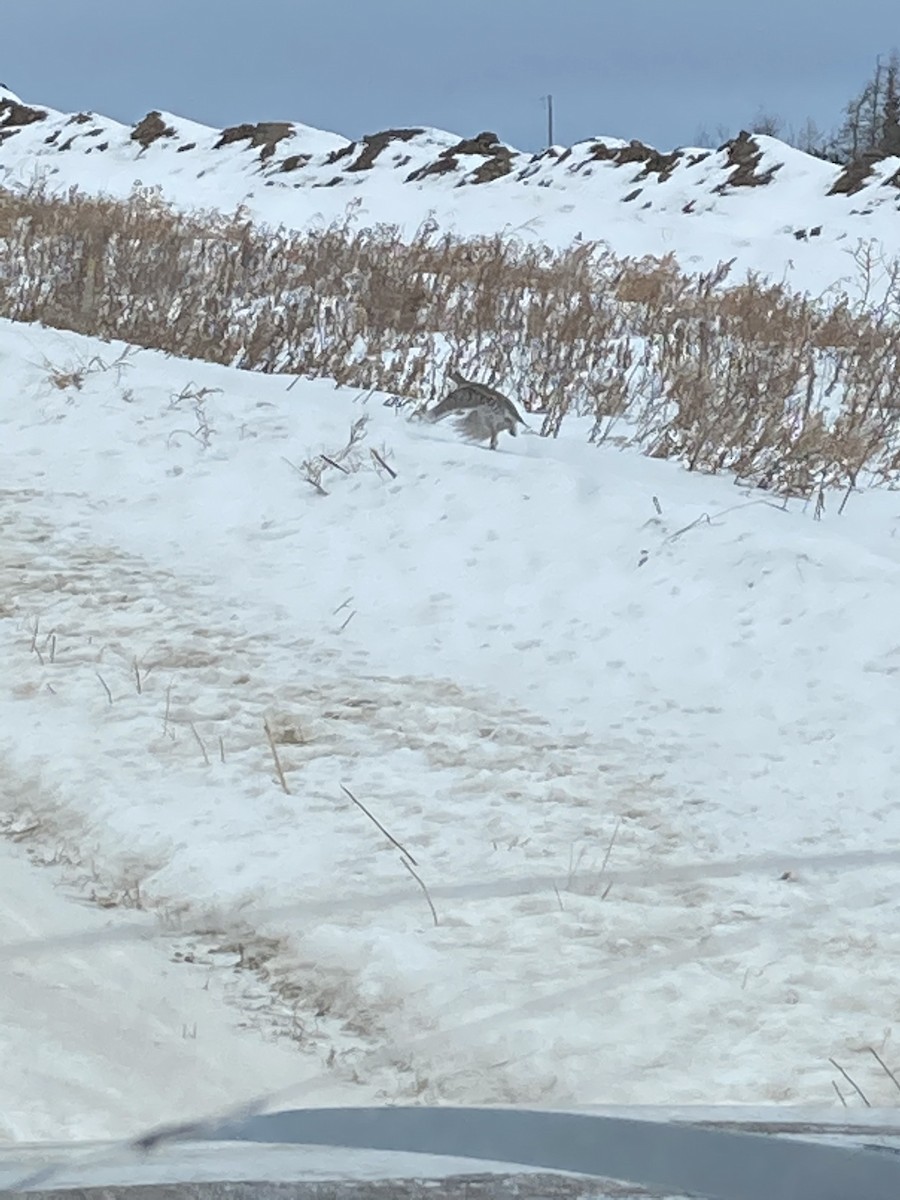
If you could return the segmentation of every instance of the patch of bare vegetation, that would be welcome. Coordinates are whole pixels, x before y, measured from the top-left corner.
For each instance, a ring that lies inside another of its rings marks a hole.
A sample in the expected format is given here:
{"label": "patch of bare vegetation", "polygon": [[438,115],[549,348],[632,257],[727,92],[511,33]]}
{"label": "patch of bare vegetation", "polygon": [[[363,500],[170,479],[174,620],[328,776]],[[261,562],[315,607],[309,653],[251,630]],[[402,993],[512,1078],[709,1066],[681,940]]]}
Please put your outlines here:
{"label": "patch of bare vegetation", "polygon": [[240,141],[248,141],[250,148],[260,148],[260,159],[265,160],[274,154],[277,144],[293,132],[293,126],[287,122],[262,122],[255,124],[244,124],[224,129],[215,145],[216,150]]}
{"label": "patch of bare vegetation", "polygon": [[[568,413],[593,417],[592,440],[635,446],[652,456],[678,459],[691,470],[732,472],[740,480],[783,494],[822,497],[828,488],[896,482],[900,473],[900,274],[862,247],[855,263],[865,286],[879,285],[879,299],[819,301],[756,277],[729,287],[727,263],[709,275],[687,276],[672,259],[621,260],[597,245],[583,244],[558,252],[496,236],[462,241],[426,222],[409,241],[394,227],[356,228],[352,210],[343,222],[304,233],[255,227],[245,212],[178,214],[151,191],[137,191],[127,203],[79,195],[52,197],[37,190],[27,195],[3,194],[0,215],[7,267],[0,270],[0,314],[245,369],[335,379],[339,384],[389,393],[413,408],[444,394],[448,367],[500,389],[541,417],[541,434],[554,437]],[[755,143],[749,142],[739,170],[757,171]],[[666,168],[635,151],[634,161],[654,171]]]}
{"label": "patch of bare vegetation", "polygon": [[738,136],[725,144],[722,149],[726,154],[727,167],[734,168],[727,181],[713,190],[722,192],[729,188],[764,186],[771,182],[782,164],[776,163],[761,171],[759,169],[763,153],[758,143],[747,131],[741,131]]}
{"label": "patch of bare vegetation", "polygon": [[586,161],[609,161],[620,167],[631,164],[641,164],[644,168],[635,178],[639,180],[647,179],[651,174],[656,174],[661,182],[667,180],[683,156],[681,151],[662,153],[637,140],[633,140],[625,147],[612,147],[601,141],[595,142],[591,147]]}
{"label": "patch of bare vegetation", "polygon": [[351,172],[357,172],[371,169],[379,155],[394,142],[404,143],[423,133],[423,129],[415,128],[408,129],[392,129],[362,137],[359,149],[359,154],[346,169]]}
{"label": "patch of bare vegetation", "polygon": [[20,128],[45,119],[48,115],[47,111],[30,107],[11,97],[1,97],[0,102],[0,142],[18,132]]}
{"label": "patch of bare vegetation", "polygon": [[[635,164],[642,168],[634,178],[634,182],[642,182],[655,175],[660,183],[667,181],[680,164],[696,165],[710,156],[710,152],[690,153],[679,149],[664,153],[635,139],[624,146],[617,146],[598,140],[589,147],[586,156],[568,169],[577,173],[590,168],[590,163],[607,162],[619,168]],[[727,141],[718,150],[725,155],[725,166],[732,170],[728,179],[713,189],[719,193],[737,187],[758,187],[771,183],[782,164],[776,163],[761,171],[759,167],[763,156],[763,149],[750,133],[742,130],[736,137]]]}
{"label": "patch of bare vegetation", "polygon": [[325,496],[329,494],[323,483],[323,479],[330,471],[346,475],[354,474],[367,466],[376,471],[383,471],[391,478],[396,478],[396,473],[386,460],[391,453],[383,447],[381,451],[371,448],[367,457],[363,453],[361,447],[366,435],[368,416],[364,415],[352,423],[348,439],[344,446],[328,453],[320,452],[310,456],[298,464],[288,459],[284,460],[298,476],[311,486],[320,495]]}
{"label": "patch of bare vegetation", "polygon": [[460,157],[481,157],[483,161],[472,170],[469,181],[473,183],[489,182],[512,172],[515,153],[500,142],[496,134],[486,130],[472,138],[464,139],[442,151],[435,160],[411,173],[407,178],[406,182],[419,182],[431,176],[460,172]]}
{"label": "patch of bare vegetation", "polygon": [[134,126],[130,136],[132,140],[138,142],[144,150],[161,138],[175,136],[175,129],[167,125],[158,111],[152,111]]}
{"label": "patch of bare vegetation", "polygon": [[[828,195],[853,195],[862,190],[871,180],[875,166],[884,157],[875,151],[862,154],[844,166],[842,171],[829,190]],[[888,182],[897,186],[892,178]]]}

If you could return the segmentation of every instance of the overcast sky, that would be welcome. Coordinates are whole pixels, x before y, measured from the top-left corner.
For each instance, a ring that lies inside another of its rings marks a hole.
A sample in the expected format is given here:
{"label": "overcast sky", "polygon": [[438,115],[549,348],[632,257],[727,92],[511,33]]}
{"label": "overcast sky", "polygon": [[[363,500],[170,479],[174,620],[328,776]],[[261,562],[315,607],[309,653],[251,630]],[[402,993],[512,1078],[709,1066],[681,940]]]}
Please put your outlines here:
{"label": "overcast sky", "polygon": [[94,110],[130,124],[155,107],[217,126],[264,119],[291,119],[353,137],[392,126],[431,125],[468,135],[488,128],[519,148],[540,149],[546,138],[545,94],[554,94],[556,141],[567,143],[596,134],[639,138],[664,149],[695,141],[700,130],[737,132],[763,107],[798,127],[810,116],[826,130],[838,122],[843,106],[862,86],[880,55],[900,43],[900,6],[893,0],[760,0],[740,4],[727,0],[31,0],[4,4],[0,24],[0,80],[25,100],[64,110]]}

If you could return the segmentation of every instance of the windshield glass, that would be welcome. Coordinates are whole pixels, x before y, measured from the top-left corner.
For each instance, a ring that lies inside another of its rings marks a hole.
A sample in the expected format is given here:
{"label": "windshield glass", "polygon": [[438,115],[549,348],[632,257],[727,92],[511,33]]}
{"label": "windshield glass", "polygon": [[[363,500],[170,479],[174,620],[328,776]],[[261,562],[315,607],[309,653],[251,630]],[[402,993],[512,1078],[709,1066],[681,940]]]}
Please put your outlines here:
{"label": "windshield glass", "polygon": [[900,60],[870,2],[840,31],[764,1],[749,18],[712,5],[459,4],[188,5],[162,0],[151,9],[20,5],[3,33],[12,53],[0,97],[0,766],[1,1146],[20,1153],[141,1140],[149,1131],[313,1106],[515,1106],[821,1133],[828,1122],[883,1130],[900,1096],[896,993],[898,574]]}

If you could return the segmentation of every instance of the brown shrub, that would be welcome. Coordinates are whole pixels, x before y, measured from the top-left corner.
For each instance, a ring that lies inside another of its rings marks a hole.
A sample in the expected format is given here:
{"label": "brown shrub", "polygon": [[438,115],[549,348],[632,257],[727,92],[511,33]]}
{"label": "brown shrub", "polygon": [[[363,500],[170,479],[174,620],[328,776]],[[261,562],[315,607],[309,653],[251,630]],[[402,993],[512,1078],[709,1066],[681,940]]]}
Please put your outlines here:
{"label": "brown shrub", "polygon": [[175,130],[164,122],[159,111],[152,111],[134,126],[130,135],[131,140],[138,142],[144,150],[161,138],[175,136]]}
{"label": "brown shrub", "polygon": [[28,107],[9,97],[0,98],[0,143],[18,132],[20,128],[47,118],[47,111]]}
{"label": "brown shrub", "polygon": [[407,129],[393,129],[370,135],[363,136],[362,146],[357,157],[346,169],[353,172],[357,172],[370,169],[379,155],[394,141],[406,142],[423,133],[423,129],[413,128]]}
{"label": "brown shrub", "polygon": [[[900,328],[897,321],[900,271],[894,270],[886,301],[852,305],[845,299],[828,306],[755,276],[728,287],[729,263],[705,275],[685,276],[673,259],[621,259],[588,242],[560,252],[495,236],[461,241],[427,222],[410,241],[392,226],[357,229],[351,219],[305,233],[255,228],[246,214],[180,213],[146,189],[124,203],[78,194],[54,197],[37,190],[23,196],[0,192],[0,229],[8,268],[0,272],[0,314],[252,370],[328,377],[346,385],[396,394],[401,403],[427,401],[442,393],[448,365],[500,389],[540,416],[540,433],[553,437],[570,411],[594,416],[592,440],[633,444],[652,456],[677,458],[693,471],[723,471],[776,492],[810,495],[827,485],[853,486],[861,479],[894,482],[900,470]],[[865,280],[882,270],[871,254],[860,250],[858,264]]]}
{"label": "brown shrub", "polygon": [[407,178],[406,182],[417,182],[433,175],[439,175],[456,171],[460,168],[459,156],[482,156],[485,161],[472,171],[471,182],[476,183],[489,182],[511,172],[514,158],[513,153],[500,143],[496,133],[485,131],[472,138],[464,139],[440,152],[437,159],[411,173]]}
{"label": "brown shrub", "polygon": [[278,143],[293,132],[293,125],[287,122],[269,122],[253,124],[244,124],[224,129],[215,145],[215,150],[239,141],[248,140],[251,148],[260,148],[260,159],[266,159],[272,156]]}
{"label": "brown shrub", "polygon": [[782,164],[775,164],[762,172],[758,170],[762,157],[762,149],[752,136],[747,131],[741,131],[737,137],[725,143],[721,149],[727,152],[727,166],[734,168],[728,180],[712,189],[717,192],[723,192],[732,187],[750,187],[763,186],[771,182]]}
{"label": "brown shrub", "polygon": [[862,189],[871,177],[875,164],[884,157],[879,151],[861,154],[845,166],[829,190],[828,195],[853,195]]}

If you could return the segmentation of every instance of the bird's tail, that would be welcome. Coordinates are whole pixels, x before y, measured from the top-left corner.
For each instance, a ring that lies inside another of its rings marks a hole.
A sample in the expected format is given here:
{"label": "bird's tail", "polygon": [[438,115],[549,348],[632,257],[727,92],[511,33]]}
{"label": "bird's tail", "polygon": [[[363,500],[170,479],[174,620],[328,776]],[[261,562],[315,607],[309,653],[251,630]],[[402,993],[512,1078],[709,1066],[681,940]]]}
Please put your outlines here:
{"label": "bird's tail", "polygon": [[480,409],[473,409],[460,415],[454,423],[457,431],[470,441],[477,442],[484,441],[495,437],[496,431],[490,421]]}

